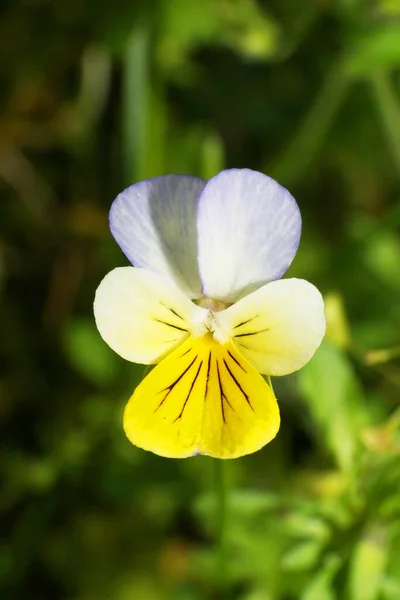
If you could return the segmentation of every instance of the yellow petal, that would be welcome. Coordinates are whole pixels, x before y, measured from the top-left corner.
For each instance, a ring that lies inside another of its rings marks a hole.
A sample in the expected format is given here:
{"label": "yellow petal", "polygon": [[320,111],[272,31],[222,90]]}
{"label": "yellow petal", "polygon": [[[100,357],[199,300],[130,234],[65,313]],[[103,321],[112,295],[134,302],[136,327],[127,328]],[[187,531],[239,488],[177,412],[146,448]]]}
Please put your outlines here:
{"label": "yellow petal", "polygon": [[323,299],[317,288],[307,281],[299,279],[289,279],[271,282],[245,297],[225,310],[215,313],[216,324],[232,339],[240,352],[256,367],[259,372],[271,375],[285,375],[296,371],[309,361],[319,346],[324,336],[326,328]]}
{"label": "yellow petal", "polygon": [[191,338],[155,367],[136,389],[125,410],[124,425],[126,435],[133,444],[162,456],[178,458],[187,457],[198,453],[220,458],[235,458],[256,451],[273,439],[278,431],[280,423],[279,409],[272,389],[255,369],[237,350],[231,341],[221,346],[209,333],[200,338]]}
{"label": "yellow petal", "polygon": [[96,324],[102,337],[111,348],[125,359],[139,363],[148,364],[155,363],[182,343],[206,318],[207,311],[192,303],[173,282],[144,269],[129,267],[121,267],[109,272],[97,288],[94,306]]}

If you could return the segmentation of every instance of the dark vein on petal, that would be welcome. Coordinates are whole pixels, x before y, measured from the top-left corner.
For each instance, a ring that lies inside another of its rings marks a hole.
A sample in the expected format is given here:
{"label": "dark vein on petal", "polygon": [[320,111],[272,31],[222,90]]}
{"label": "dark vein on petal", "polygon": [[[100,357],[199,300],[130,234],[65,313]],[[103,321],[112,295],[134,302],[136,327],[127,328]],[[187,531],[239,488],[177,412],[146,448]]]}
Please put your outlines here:
{"label": "dark vein on petal", "polygon": [[160,393],[167,392],[154,412],[157,412],[159,409],[163,404],[168,396],[183,377],[191,367],[194,363],[197,358],[197,356],[195,356],[195,357],[185,370],[179,376],[174,382],[162,390],[161,389]]}
{"label": "dark vein on petal", "polygon": [[247,324],[259,316],[258,314],[246,320],[239,323],[240,324],[235,325],[233,329],[236,329],[246,324]]}
{"label": "dark vein on petal", "polygon": [[209,379],[211,364],[211,351],[209,354],[207,369],[206,380],[205,396],[204,398],[206,401],[207,396],[209,383]]}
{"label": "dark vein on petal", "polygon": [[270,330],[270,328],[265,328],[265,329],[257,331],[246,333],[239,334],[235,335],[236,338],[240,337],[244,337],[256,335]]}
{"label": "dark vein on petal", "polygon": [[225,417],[224,406],[224,398],[225,396],[223,392],[222,384],[219,369],[218,362],[216,359],[216,364],[218,380],[219,384],[220,398],[221,411],[224,424],[225,423],[226,423]]}
{"label": "dark vein on petal", "polygon": [[240,362],[236,359],[232,353],[228,350],[228,353],[229,355],[236,364],[246,373],[248,373],[247,372]]}
{"label": "dark vein on petal", "polygon": [[184,328],[182,328],[172,324],[159,319],[154,319],[155,321],[180,331],[188,332],[188,330]]}
{"label": "dark vein on petal", "polygon": [[220,393],[221,410],[224,423],[226,423],[224,407],[224,400],[232,410],[234,413],[235,411],[224,392],[221,379],[219,367],[218,360],[216,360],[216,364]]}
{"label": "dark vein on petal", "polygon": [[174,423],[182,417],[184,411],[191,394],[200,372],[201,368],[203,364],[203,361],[201,361],[198,368],[195,376],[190,387],[189,391],[185,400],[181,411],[179,415],[175,418]]}
{"label": "dark vein on petal", "polygon": [[177,317],[183,321],[184,321],[184,318],[172,308],[166,305],[162,302],[160,300],[160,304],[165,308],[175,315]]}
{"label": "dark vein on petal", "polygon": [[251,403],[248,395],[247,395],[239,382],[232,372],[230,368],[225,359],[223,359],[224,364],[228,372],[232,379],[243,395],[246,400],[246,401],[250,407],[253,411],[254,413],[254,409]]}
{"label": "dark vein on petal", "polygon": [[184,353],[179,356],[179,358],[180,358],[186,355],[190,352],[191,352],[192,348],[189,348],[189,349],[184,352]]}

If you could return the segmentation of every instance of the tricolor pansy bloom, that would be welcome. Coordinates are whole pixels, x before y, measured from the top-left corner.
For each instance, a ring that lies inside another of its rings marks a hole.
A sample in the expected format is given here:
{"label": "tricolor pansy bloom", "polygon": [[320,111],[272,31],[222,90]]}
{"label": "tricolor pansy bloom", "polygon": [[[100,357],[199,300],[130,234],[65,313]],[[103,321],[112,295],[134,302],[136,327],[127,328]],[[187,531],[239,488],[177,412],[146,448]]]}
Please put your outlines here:
{"label": "tricolor pansy bloom", "polygon": [[302,279],[280,279],[291,263],[298,248],[301,231],[301,218],[298,206],[288,191],[266,175],[246,169],[224,170],[208,181],[185,175],[161,176],[132,185],[116,198],[110,212],[110,229],[117,243],[134,266],[116,268],[105,277],[97,289],[94,306],[96,323],[102,337],[112,349],[125,359],[138,363],[157,365],[136,388],[125,409],[124,430],[133,444],[163,456],[176,458],[204,454],[219,458],[235,458],[258,450],[274,438],[280,426],[279,410],[273,390],[260,374],[279,376],[295,372],[310,359],[320,344],[326,329],[322,296],[313,285]]}

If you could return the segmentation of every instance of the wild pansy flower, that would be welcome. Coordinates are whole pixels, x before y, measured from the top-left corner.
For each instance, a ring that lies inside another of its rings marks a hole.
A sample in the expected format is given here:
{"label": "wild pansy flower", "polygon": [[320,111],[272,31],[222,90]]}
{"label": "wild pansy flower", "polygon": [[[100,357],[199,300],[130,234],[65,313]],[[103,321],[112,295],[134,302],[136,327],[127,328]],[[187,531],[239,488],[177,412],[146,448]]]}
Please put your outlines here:
{"label": "wild pansy flower", "polygon": [[187,457],[198,453],[220,458],[234,458],[256,451],[274,438],[280,426],[279,410],[273,390],[261,375],[286,375],[299,369],[310,359],[320,344],[326,329],[322,296],[313,285],[302,279],[279,280],[291,263],[298,248],[301,231],[301,217],[297,204],[288,191],[266,175],[246,169],[224,170],[208,181],[185,175],[161,176],[132,185],[116,198],[110,212],[110,226],[113,236],[134,267],[116,268],[105,277],[96,292],[94,309],[97,326],[103,339],[123,358],[137,363],[157,365],[136,388],[125,409],[124,424],[126,435],[133,444],[166,457]]}

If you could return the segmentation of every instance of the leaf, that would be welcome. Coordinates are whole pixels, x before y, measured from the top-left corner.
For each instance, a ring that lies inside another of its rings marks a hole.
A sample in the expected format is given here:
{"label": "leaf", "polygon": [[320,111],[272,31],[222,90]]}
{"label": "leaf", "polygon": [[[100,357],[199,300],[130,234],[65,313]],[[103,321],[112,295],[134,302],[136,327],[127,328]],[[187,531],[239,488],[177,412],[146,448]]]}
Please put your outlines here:
{"label": "leaf", "polygon": [[164,24],[157,50],[157,57],[161,64],[166,68],[182,66],[187,55],[196,48],[203,45],[218,44],[227,46],[248,58],[258,60],[268,58],[274,55],[278,48],[279,34],[279,27],[272,18],[263,12],[254,0],[218,0],[204,0],[200,3],[196,0],[175,0],[171,2],[164,2],[160,21]]}
{"label": "leaf", "polygon": [[383,69],[390,69],[400,65],[400,24],[397,22],[392,22],[375,29],[363,32],[354,42],[349,54],[346,64],[348,73],[353,76],[369,76],[372,71]]}
{"label": "leaf", "polygon": [[382,529],[368,531],[357,544],[351,560],[349,579],[349,593],[352,600],[377,600],[380,596],[381,585],[385,570],[388,553],[388,542],[385,533]]}
{"label": "leaf", "polygon": [[70,363],[76,371],[88,380],[93,383],[101,386],[109,383],[116,377],[118,369],[118,359],[101,338],[95,327],[94,319],[88,318],[75,318],[68,323],[63,333],[63,342],[65,352]]}
{"label": "leaf", "polygon": [[[253,523],[256,523],[259,528],[263,525],[270,514],[278,508],[280,500],[278,496],[273,494],[254,490],[231,490],[229,494],[229,512],[231,525],[231,529],[230,533],[232,537],[237,536],[237,531],[245,529]],[[195,502],[195,510],[203,523],[204,528],[208,532],[212,532],[215,526],[216,500],[215,493],[209,492],[201,495]]]}
{"label": "leaf", "polygon": [[203,142],[201,152],[201,176],[206,180],[208,180],[219,172],[223,170],[225,161],[224,153],[225,154],[223,142],[218,134],[210,131],[206,133]]}
{"label": "leaf", "polygon": [[398,578],[386,576],[382,582],[382,600],[400,600],[400,581]]}
{"label": "leaf", "polygon": [[[276,495],[264,492],[253,490],[232,490],[229,495],[229,510],[233,517],[238,518],[259,518],[263,513],[267,513],[275,509],[279,506],[279,499]],[[201,496],[196,502],[196,509],[203,517],[211,515],[212,517],[215,510],[215,497],[213,493],[209,493]]]}
{"label": "leaf", "polygon": [[266,591],[264,589],[260,588],[255,588],[250,591],[241,598],[241,600],[273,600],[272,596]]}
{"label": "leaf", "polygon": [[[292,536],[305,537],[322,541],[326,541],[330,534],[330,529],[328,525],[324,520],[313,514],[309,515],[299,511],[290,513],[284,520],[284,528],[287,533]],[[312,508],[317,512],[317,508],[316,506]]]}
{"label": "leaf", "polygon": [[299,383],[313,417],[322,430],[326,443],[333,454],[338,464],[343,471],[352,468],[356,453],[360,428],[365,423],[366,415],[363,392],[348,356],[340,349],[325,341],[310,362],[299,372]]}
{"label": "leaf", "polygon": [[[398,237],[394,231],[380,231],[369,237],[368,243],[365,247],[364,259],[367,266],[378,279],[392,289],[400,290],[400,275],[398,266],[399,262],[400,248],[400,243]],[[400,45],[400,36],[399,38],[399,47]]]}
{"label": "leaf", "polygon": [[316,566],[321,552],[321,544],[319,540],[307,540],[296,544],[283,556],[281,564],[282,568],[286,571],[306,571]]}
{"label": "leaf", "polygon": [[[382,12],[386,12],[388,16],[392,15],[393,16],[400,15],[400,5],[398,1],[399,0],[380,0],[379,5],[380,8]],[[400,598],[400,594],[399,592],[399,596]]]}
{"label": "leaf", "polygon": [[342,296],[337,293],[330,293],[324,298],[325,304],[325,313],[327,321],[327,328],[326,335],[328,339],[341,348],[345,349],[350,347],[351,341],[351,335],[350,326],[347,319]]}
{"label": "leaf", "polygon": [[328,557],[323,565],[300,596],[300,600],[335,600],[336,596],[333,590],[332,581],[340,565],[340,561],[338,557],[334,555],[328,556]]}
{"label": "leaf", "polygon": [[123,134],[126,182],[130,184],[134,180],[139,180],[154,177],[165,170],[164,156],[166,121],[166,112],[162,89],[162,85],[156,85],[150,67],[150,32],[145,26],[135,28],[126,43],[123,86]]}

